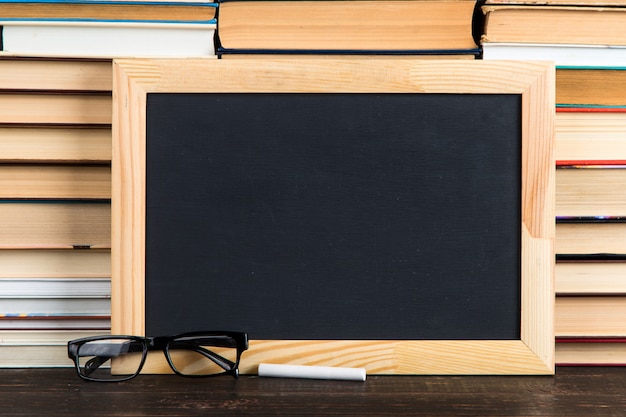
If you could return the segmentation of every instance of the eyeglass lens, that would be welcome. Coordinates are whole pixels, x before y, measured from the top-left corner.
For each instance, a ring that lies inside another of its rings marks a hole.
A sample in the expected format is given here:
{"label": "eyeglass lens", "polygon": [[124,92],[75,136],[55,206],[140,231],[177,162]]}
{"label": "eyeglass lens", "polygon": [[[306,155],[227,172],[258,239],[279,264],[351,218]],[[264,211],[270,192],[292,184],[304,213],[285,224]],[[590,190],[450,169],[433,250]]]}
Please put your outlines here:
{"label": "eyeglass lens", "polygon": [[192,337],[182,337],[171,340],[167,345],[166,351],[172,366],[176,371],[183,375],[190,376],[205,376],[218,374],[228,372],[232,372],[237,367],[238,355],[237,344],[235,340],[228,336],[196,336]]}
{"label": "eyeglass lens", "polygon": [[126,338],[113,338],[99,340],[89,341],[78,347],[77,354],[77,360],[79,372],[85,377],[97,380],[119,380],[131,377],[138,373],[142,363],[144,355],[144,345],[142,341]]}

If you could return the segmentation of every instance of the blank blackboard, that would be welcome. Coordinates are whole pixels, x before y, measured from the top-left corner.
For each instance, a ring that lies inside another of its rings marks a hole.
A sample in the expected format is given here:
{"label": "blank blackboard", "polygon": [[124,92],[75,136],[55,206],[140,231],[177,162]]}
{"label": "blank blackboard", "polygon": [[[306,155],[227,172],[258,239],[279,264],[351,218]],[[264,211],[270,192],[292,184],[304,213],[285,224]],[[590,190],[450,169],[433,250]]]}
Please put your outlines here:
{"label": "blank blackboard", "polygon": [[518,339],[520,318],[521,130],[520,95],[400,94],[149,94],[147,103],[146,304],[148,334],[167,334],[198,329],[242,329],[257,339]]}
{"label": "blank blackboard", "polygon": [[[361,367],[374,374],[550,374],[554,372],[554,251],[554,165],[552,140],[554,132],[554,67],[546,63],[424,60],[401,58],[266,58],[231,60],[114,60],[114,81],[112,184],[112,333],[155,336],[195,330],[236,330],[248,332],[251,346],[242,358],[241,373],[255,373],[260,362]],[[169,370],[162,357],[151,355],[143,371],[159,373]]]}

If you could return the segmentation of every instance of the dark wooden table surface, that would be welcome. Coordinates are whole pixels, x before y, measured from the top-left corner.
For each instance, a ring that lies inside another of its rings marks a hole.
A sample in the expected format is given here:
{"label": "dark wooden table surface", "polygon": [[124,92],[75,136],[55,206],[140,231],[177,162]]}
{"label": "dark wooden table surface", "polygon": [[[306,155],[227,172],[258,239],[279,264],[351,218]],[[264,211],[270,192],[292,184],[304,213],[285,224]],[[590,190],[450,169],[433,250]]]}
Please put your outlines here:
{"label": "dark wooden table surface", "polygon": [[73,369],[0,369],[0,416],[70,416],[74,417],[107,416],[219,416],[241,415],[262,416],[305,416],[310,415],[333,416],[517,416],[626,416],[626,368],[578,367],[559,367],[555,376],[369,376],[365,382],[264,378],[253,376],[221,377],[198,380],[166,375],[142,375],[124,383],[102,383],[84,382],[75,375]]}

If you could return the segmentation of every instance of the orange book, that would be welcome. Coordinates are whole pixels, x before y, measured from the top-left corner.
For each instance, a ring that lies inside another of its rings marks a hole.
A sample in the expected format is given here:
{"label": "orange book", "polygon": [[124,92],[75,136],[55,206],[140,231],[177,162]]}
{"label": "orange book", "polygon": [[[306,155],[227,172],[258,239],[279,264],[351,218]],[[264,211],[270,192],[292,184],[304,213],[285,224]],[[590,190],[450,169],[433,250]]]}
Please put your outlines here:
{"label": "orange book", "polygon": [[477,48],[472,31],[475,0],[341,0],[333,1],[324,0],[320,1],[222,1],[219,5],[219,13],[217,34],[222,52],[238,50],[255,51],[263,50],[316,51],[386,51],[399,50],[404,51],[427,50],[473,50]]}

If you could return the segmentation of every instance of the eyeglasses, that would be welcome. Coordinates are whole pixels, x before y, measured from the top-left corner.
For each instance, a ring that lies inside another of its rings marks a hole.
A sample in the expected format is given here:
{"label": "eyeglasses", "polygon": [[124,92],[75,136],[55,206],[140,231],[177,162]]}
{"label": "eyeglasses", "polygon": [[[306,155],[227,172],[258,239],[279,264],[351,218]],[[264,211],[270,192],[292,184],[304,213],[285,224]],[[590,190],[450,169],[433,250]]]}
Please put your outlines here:
{"label": "eyeglasses", "polygon": [[68,357],[74,361],[78,375],[84,380],[117,382],[131,379],[139,374],[145,362],[148,351],[162,350],[172,370],[178,375],[188,377],[206,377],[227,374],[237,377],[239,364],[242,353],[248,348],[248,335],[242,332],[220,332],[209,331],[185,333],[172,336],[154,337],[122,336],[95,336],[68,341]]}

